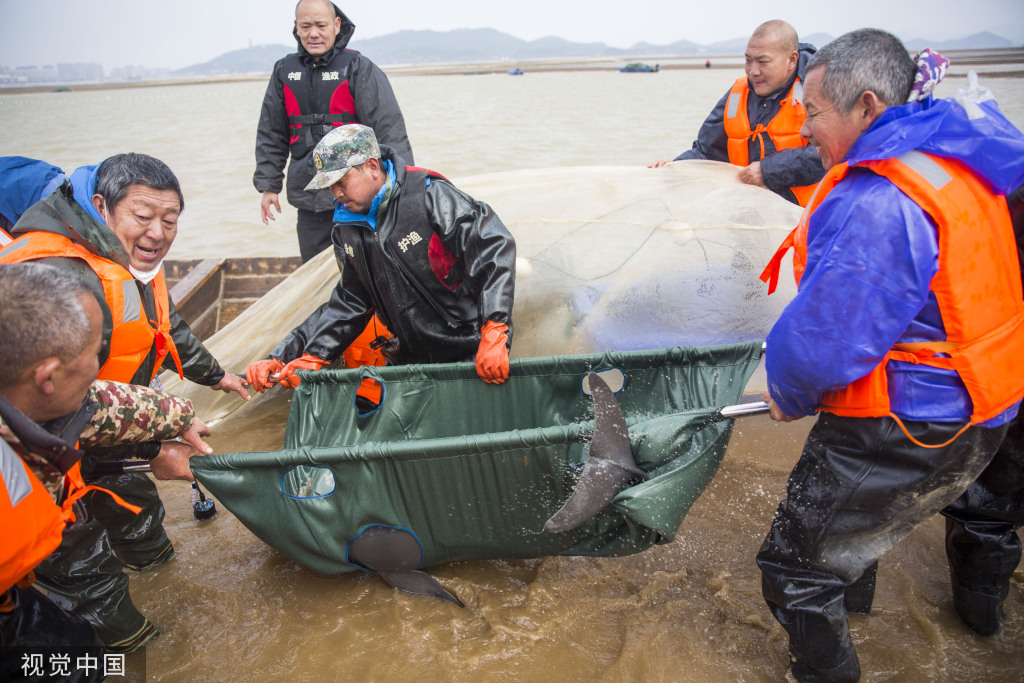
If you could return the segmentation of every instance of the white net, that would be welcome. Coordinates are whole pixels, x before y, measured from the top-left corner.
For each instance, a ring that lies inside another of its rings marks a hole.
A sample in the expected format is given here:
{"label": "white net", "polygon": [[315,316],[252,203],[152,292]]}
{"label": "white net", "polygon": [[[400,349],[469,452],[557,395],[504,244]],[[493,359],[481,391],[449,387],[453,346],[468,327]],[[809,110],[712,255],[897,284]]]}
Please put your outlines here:
{"label": "white net", "polygon": [[[777,291],[771,298],[758,276],[799,217],[801,209],[764,189],[739,183],[734,165],[688,160],[657,169],[637,167],[571,167],[487,174],[456,180],[456,186],[491,205],[515,237],[517,249],[513,358],[724,343],[762,339],[796,290],[786,265]],[[207,345],[229,372],[243,373],[249,362],[263,358],[287,333],[327,298],[339,275],[330,250],[311,261],[209,340]],[[167,390],[192,399],[203,417],[215,421],[242,405],[238,398],[178,381],[163,375]],[[261,410],[283,409],[287,401],[284,391],[275,403],[270,396],[258,402]]]}

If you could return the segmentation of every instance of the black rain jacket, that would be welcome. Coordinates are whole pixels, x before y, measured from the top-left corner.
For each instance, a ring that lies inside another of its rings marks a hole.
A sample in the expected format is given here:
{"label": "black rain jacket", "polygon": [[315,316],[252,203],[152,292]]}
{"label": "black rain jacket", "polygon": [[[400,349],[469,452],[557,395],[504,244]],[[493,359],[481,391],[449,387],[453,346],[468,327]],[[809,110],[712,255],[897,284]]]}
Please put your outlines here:
{"label": "black rain jacket", "polygon": [[313,110],[302,113],[328,113],[331,96],[338,87],[347,81],[356,109],[354,120],[373,129],[379,142],[391,146],[409,163],[414,163],[403,116],[386,75],[371,60],[346,47],[354,32],[355,26],[335,4],[335,14],[341,18],[341,27],[332,49],[317,61],[303,48],[293,28],[299,52],[290,54],[275,64],[264,99],[257,130],[255,153],[256,165],[253,181],[256,191],[281,193],[286,162],[291,154],[287,180],[287,201],[298,209],[319,212],[331,210],[334,200],[328,189],[306,192],[304,188],[315,174],[312,153],[318,140],[308,140],[303,136],[294,144],[290,144],[289,121],[285,103],[285,87],[294,92],[297,100],[308,103]]}
{"label": "black rain jacket", "polygon": [[[375,312],[398,339],[398,347],[385,355],[397,364],[454,362],[474,359],[479,344],[481,327],[489,320],[508,324],[511,345],[516,252],[514,238],[491,208],[436,175],[429,177],[422,169],[410,169],[389,147],[381,146],[382,157],[394,165],[395,181],[378,208],[375,231],[368,221],[335,223],[331,237],[342,276],[330,299],[285,338],[269,356],[287,362],[307,353],[328,361],[335,361],[363,330]],[[441,244],[454,262],[439,275],[427,252],[435,235],[434,250]]]}

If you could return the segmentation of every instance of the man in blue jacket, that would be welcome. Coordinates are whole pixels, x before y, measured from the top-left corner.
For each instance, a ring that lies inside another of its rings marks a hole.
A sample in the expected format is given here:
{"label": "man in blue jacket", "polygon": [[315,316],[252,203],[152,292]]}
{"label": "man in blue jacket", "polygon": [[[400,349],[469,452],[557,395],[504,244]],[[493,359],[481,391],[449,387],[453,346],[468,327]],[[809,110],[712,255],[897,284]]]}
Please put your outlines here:
{"label": "man in blue jacket", "polygon": [[[1004,118],[993,101],[916,98],[915,75],[931,73],[926,62],[916,65],[898,39],[882,31],[865,29],[842,36],[820,50],[808,63],[804,91],[807,116],[802,133],[818,151],[827,172],[792,237],[798,292],[767,336],[768,400],[773,420],[790,421],[820,411],[787,485],[787,495],[757,556],[766,603],[789,634],[792,673],[800,681],[855,681],[861,672],[848,627],[847,612],[869,612],[878,558],[916,526],[944,508],[951,525],[948,547],[955,608],[967,624],[984,635],[998,628],[1002,600],[1021,552],[1015,531],[1024,521],[1024,462],[999,447],[1024,395],[1020,359],[1024,349],[1024,301],[1006,195],[1024,182],[1024,136]],[[987,545],[978,531],[1002,530]]]}

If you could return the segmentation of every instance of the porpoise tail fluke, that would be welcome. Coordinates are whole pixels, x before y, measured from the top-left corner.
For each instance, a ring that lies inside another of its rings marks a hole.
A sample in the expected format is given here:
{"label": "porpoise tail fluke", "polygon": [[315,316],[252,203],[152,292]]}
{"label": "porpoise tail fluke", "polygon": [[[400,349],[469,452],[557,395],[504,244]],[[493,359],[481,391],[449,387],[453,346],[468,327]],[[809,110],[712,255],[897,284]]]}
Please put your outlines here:
{"label": "porpoise tail fluke", "polygon": [[595,427],[589,455],[578,484],[562,508],[545,523],[544,530],[550,533],[559,533],[575,529],[598,514],[612,499],[633,480],[646,480],[646,475],[636,464],[632,454],[628,431],[622,410],[609,387],[597,373],[589,373],[588,378],[593,399],[595,415]]}

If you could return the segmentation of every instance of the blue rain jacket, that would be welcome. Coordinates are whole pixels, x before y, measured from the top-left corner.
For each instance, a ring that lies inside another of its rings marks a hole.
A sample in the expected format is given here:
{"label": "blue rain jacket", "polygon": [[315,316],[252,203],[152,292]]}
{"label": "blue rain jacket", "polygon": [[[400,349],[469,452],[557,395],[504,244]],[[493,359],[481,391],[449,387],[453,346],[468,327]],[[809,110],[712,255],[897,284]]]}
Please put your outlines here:
{"label": "blue rain jacket", "polygon": [[[839,390],[874,369],[894,343],[945,339],[945,331],[937,302],[928,285],[938,268],[937,232],[927,213],[885,178],[863,168],[851,168],[849,174],[832,190],[811,217],[808,228],[807,266],[797,293],[767,336],[766,363],[769,393],[786,415],[812,415],[824,390]],[[1024,135],[1005,119],[993,100],[970,106],[975,118],[953,99],[890,107],[854,144],[844,160],[852,165],[862,161],[891,158],[916,149],[930,154],[960,160],[1003,196],[1024,183]],[[968,392],[954,371],[893,361],[887,368],[892,412],[903,419],[942,422],[965,422],[973,411]],[[1011,420],[1017,413],[1017,405],[981,426],[994,427]]]}
{"label": "blue rain jacket", "polygon": [[0,217],[6,220],[6,224],[0,222],[0,228],[4,225],[13,226],[24,212],[28,208],[60,186],[64,179],[64,174],[61,169],[46,162],[19,156],[0,157]]}

